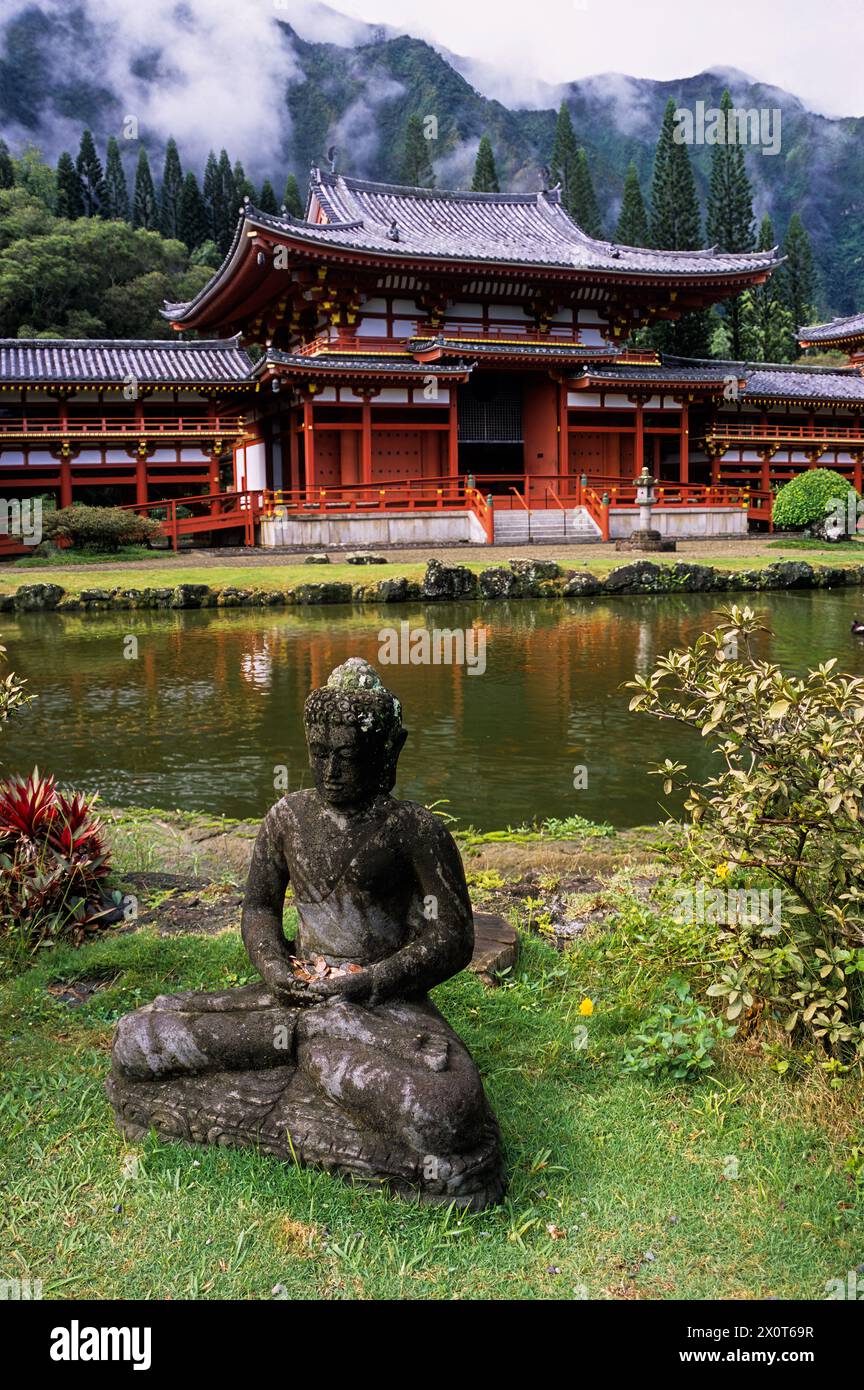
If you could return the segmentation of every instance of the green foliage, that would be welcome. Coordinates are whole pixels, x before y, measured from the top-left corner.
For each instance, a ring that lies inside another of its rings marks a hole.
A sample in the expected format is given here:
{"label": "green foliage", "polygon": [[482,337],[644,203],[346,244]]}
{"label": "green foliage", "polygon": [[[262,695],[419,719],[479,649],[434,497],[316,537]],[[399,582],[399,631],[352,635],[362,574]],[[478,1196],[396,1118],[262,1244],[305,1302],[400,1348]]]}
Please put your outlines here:
{"label": "green foliage", "polygon": [[719,929],[726,961],[709,994],[724,999],[730,1020],[760,1000],[767,1001],[790,1033],[805,1034],[838,1063],[864,1062],[864,838],[861,827],[864,774],[864,680],[835,673],[834,659],[801,678],[792,677],[754,653],[762,632],[751,609],[732,606],[716,629],[702,634],[690,649],[669,652],[650,675],[635,677],[630,709],[695,729],[714,743],[721,769],[701,787],[686,778],[686,765],[668,760],[660,770],[667,795],[675,786],[684,791],[691,824],[669,851],[688,875],[725,883],[730,874],[739,875],[750,888],[770,884],[779,891],[779,912],[734,915]]}
{"label": "green foliage", "polygon": [[[676,101],[671,97],[666,105],[655,156],[651,195],[650,244],[657,249],[682,250],[697,248],[702,245],[699,203],[687,145],[675,139]],[[674,322],[657,324],[651,331],[651,343],[661,351],[692,357],[705,357],[710,349],[711,318],[705,311],[693,311]]]}
{"label": "green foliage", "polygon": [[158,226],[158,205],[148,158],[145,148],[141,146],[137,162],[132,211],[132,223],[134,227],[149,230],[156,230]]}
{"label": "green foliage", "polygon": [[603,236],[603,227],[586,152],[581,147],[577,155],[573,173],[573,182],[570,200],[570,211],[577,224],[590,236],[599,238]]}
{"label": "green foliage", "polygon": [[143,544],[161,534],[158,523],[147,517],[142,517],[131,511],[115,507],[90,507],[80,503],[47,514],[43,525],[44,535],[50,540],[65,539],[76,545],[89,546],[97,550],[115,552],[123,545]]}
{"label": "green foliage", "polygon": [[159,229],[164,238],[186,240],[181,230],[181,200],[184,189],[183,174],[177,144],[173,138],[169,138],[167,145],[161,185]]}
{"label": "green foliage", "polygon": [[847,508],[849,493],[857,496],[854,489],[844,477],[830,469],[818,468],[801,473],[782,486],[775,497],[773,517],[775,527],[779,529],[798,529],[824,522],[828,510],[832,502],[839,501]]}
{"label": "green foliage", "polygon": [[179,237],[192,252],[209,240],[209,221],[205,204],[195,174],[188,170],[183,183],[178,222]]}
{"label": "green foliage", "polygon": [[813,322],[816,316],[815,306],[817,283],[810,240],[798,211],[792,213],[783,246],[784,262],[777,274],[785,304],[791,316],[793,332]]}
{"label": "green foliage", "polygon": [[128,221],[130,217],[130,206],[127,182],[116,137],[112,136],[108,141],[107,150],[105,184],[106,189],[105,214],[109,219]]}
{"label": "green foliage", "polygon": [[640,1031],[634,1035],[635,1045],[626,1052],[622,1066],[622,1071],[655,1079],[668,1078],[680,1081],[696,1081],[715,1065],[713,1050],[719,1040],[733,1037],[737,1029],[692,1000],[689,982],[680,978],[669,981],[674,998],[672,1002],[662,1004],[649,1015]]}
{"label": "green foliage", "polygon": [[54,209],[58,217],[73,219],[84,216],[84,207],[81,183],[71,155],[68,151],[64,151],[59,158],[56,171],[56,198]]}
{"label": "green foliage", "polygon": [[635,164],[631,161],[626,171],[621,207],[615,234],[615,241],[623,245],[642,247],[647,246],[649,238],[648,219]]}
{"label": "green foliage", "polygon": [[471,187],[471,191],[498,193],[500,189],[492,146],[488,135],[484,133],[480,141],[476,158]]}
{"label": "green foliage", "polygon": [[407,120],[401,169],[400,180],[403,184],[419,187],[432,188],[435,184],[435,177],[428,142],[425,136],[423,123],[419,114],[411,113]]}
{"label": "green foliage", "polygon": [[283,200],[288,214],[301,219],[304,212],[303,200],[301,198],[296,177],[292,174],[287,177]]}
{"label": "green foliage", "polygon": [[[18,678],[15,673],[10,671],[4,676],[0,676],[0,733],[5,724],[14,713],[30,702],[32,697],[27,694],[25,688],[26,682]],[[0,644],[0,666],[5,665],[6,648]]]}
{"label": "green foliage", "polygon": [[186,300],[206,282],[212,272],[205,266],[190,266],[187,249],[179,242],[163,240],[158,234],[130,227],[127,222],[54,217],[21,188],[0,190],[0,335],[8,337],[49,335],[75,337],[164,338],[171,333],[160,312],[164,300]]}
{"label": "green foliage", "polygon": [[110,871],[110,859],[101,823],[94,811],[94,802],[79,794],[67,795],[57,789],[55,778],[42,776],[37,768],[27,779],[16,775],[0,784],[0,950],[6,969],[21,968],[35,951],[64,939],[79,945],[86,933],[100,928],[106,915],[101,882]]}
{"label": "green foliage", "polygon": [[82,134],[80,146],[75,166],[80,183],[84,217],[106,216],[107,189],[102,165],[97,153],[92,133],[86,128]]}
{"label": "green foliage", "polygon": [[562,195],[565,206],[570,207],[572,192],[575,181],[575,171],[578,154],[578,147],[567,102],[562,99],[557,118],[550,164],[550,178],[553,185],[560,183],[562,187]]}
{"label": "green foliage", "polygon": [[0,188],[5,188],[12,187],[15,182],[15,172],[8,146],[4,140],[0,139]]}
{"label": "green foliage", "polygon": [[269,179],[264,179],[258,197],[257,205],[261,210],[270,214],[277,214],[279,209],[274,188]]}
{"label": "green foliage", "polygon": [[[729,327],[729,351],[737,357],[740,352],[748,361],[757,362],[780,363],[789,361],[798,356],[792,315],[784,300],[782,283],[775,274],[764,283],[744,292],[727,311]],[[757,249],[763,252],[772,249],[776,243],[771,218],[767,213],[761,223]],[[734,338],[736,326],[739,338],[737,353]]]}

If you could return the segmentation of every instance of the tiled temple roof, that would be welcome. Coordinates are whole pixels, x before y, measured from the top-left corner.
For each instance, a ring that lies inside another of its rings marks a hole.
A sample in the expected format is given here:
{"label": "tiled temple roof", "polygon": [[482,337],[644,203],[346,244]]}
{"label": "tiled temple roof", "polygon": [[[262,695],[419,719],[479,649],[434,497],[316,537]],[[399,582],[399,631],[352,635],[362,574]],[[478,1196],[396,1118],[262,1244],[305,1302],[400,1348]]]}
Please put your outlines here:
{"label": "tiled temple roof", "polygon": [[445,364],[435,364],[434,372],[428,363],[418,362],[409,356],[401,354],[346,354],[330,353],[313,355],[288,352],[270,348],[255,367],[255,375],[260,376],[272,367],[285,367],[295,374],[306,375],[313,379],[319,375],[350,376],[369,374],[425,377],[431,374],[437,377],[465,377],[471,373],[474,365],[463,361]]}
{"label": "tiled temple roof", "polygon": [[610,383],[641,381],[650,384],[678,383],[683,382],[722,388],[731,368],[729,363],[686,363],[682,361],[682,365],[676,365],[677,360],[664,357],[661,365],[633,363],[603,363],[587,366],[582,374],[593,382],[606,382]]}
{"label": "tiled temple roof", "polygon": [[441,262],[446,268],[482,264],[639,277],[706,281],[770,271],[781,261],[776,249],[747,253],[722,253],[713,248],[671,252],[629,247],[589,237],[566,212],[557,189],[517,195],[432,190],[370,182],[312,168],[306,218],[268,214],[248,203],[243,206],[231,249],[209,283],[188,303],[165,303],[164,316],[181,323],[228,280],[235,263],[239,264],[249,235],[256,230],[275,233],[291,243],[421,263]]}
{"label": "tiled temple roof", "polygon": [[139,382],[180,386],[236,384],[250,381],[253,362],[236,338],[211,341],[10,339],[0,340],[0,383],[123,384],[132,376]]}
{"label": "tiled temple roof", "polygon": [[663,355],[664,366],[675,365],[676,369],[691,369],[715,377],[734,376],[745,383],[738,400],[795,400],[833,403],[864,404],[864,377],[855,367],[839,368],[801,364],[770,364],[704,359],[689,359]]}
{"label": "tiled temple roof", "polygon": [[864,338],[864,313],[859,313],[852,316],[837,318],[824,323],[798,328],[798,341],[804,344],[811,344]]}

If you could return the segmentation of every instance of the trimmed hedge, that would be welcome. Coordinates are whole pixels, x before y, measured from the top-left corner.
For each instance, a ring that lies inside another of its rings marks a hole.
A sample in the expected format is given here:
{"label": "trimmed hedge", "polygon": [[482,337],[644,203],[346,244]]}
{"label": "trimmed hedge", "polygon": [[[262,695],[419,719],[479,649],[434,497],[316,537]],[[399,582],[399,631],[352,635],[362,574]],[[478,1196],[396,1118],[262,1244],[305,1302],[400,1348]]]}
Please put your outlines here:
{"label": "trimmed hedge", "polygon": [[838,500],[848,507],[846,500],[850,492],[857,500],[858,495],[846,479],[833,470],[820,468],[801,473],[780,488],[775,498],[773,515],[774,527],[781,530],[798,529],[825,522],[830,502]]}
{"label": "trimmed hedge", "polygon": [[46,539],[53,541],[60,539],[82,547],[87,546],[97,550],[112,552],[125,545],[145,544],[162,534],[158,522],[118,507],[96,507],[77,504],[46,514],[42,531]]}

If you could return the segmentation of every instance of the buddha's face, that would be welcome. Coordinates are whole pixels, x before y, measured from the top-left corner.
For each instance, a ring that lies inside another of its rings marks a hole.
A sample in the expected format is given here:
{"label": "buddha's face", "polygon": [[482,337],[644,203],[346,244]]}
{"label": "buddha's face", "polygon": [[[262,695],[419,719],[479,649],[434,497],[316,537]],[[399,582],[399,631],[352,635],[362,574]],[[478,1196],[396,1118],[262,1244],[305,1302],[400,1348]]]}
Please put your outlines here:
{"label": "buddha's face", "polygon": [[325,802],[335,807],[349,807],[370,801],[378,792],[381,786],[383,750],[380,740],[362,732],[354,726],[329,722],[312,724],[307,729],[310,764],[317,792]]}

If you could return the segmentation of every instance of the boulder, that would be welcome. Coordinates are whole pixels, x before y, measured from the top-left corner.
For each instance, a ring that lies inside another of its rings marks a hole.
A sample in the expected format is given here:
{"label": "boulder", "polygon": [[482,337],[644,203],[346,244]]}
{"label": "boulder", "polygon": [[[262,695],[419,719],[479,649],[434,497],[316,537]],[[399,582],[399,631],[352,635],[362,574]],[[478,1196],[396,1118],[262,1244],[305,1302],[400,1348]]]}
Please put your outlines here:
{"label": "boulder", "polygon": [[374,554],[367,552],[356,552],[346,555],[345,562],[354,565],[378,565],[388,563],[387,558],[383,556]]}
{"label": "boulder", "polygon": [[508,561],[510,569],[526,583],[532,585],[544,580],[557,579],[561,574],[561,566],[553,560],[528,558],[513,558]]}
{"label": "boulder", "polygon": [[482,597],[495,600],[506,599],[521,596],[521,583],[518,577],[512,570],[501,567],[493,567],[482,571],[479,576],[479,590]]}
{"label": "boulder", "polygon": [[805,561],[789,560],[772,563],[763,570],[764,588],[809,588],[814,586],[815,574],[813,567]]}
{"label": "boulder", "polygon": [[233,586],[225,586],[216,591],[216,605],[222,607],[230,607],[239,606],[250,603],[252,599],[252,591],[248,589],[243,589]]}
{"label": "boulder", "polygon": [[476,597],[478,590],[477,576],[465,566],[446,566],[436,559],[430,559],[423,580],[421,594],[424,599],[439,600],[451,600]]}
{"label": "boulder", "polygon": [[603,591],[609,593],[636,593],[659,592],[666,590],[671,586],[665,568],[650,561],[643,560],[614,569],[603,580]]}
{"label": "boulder", "polygon": [[42,611],[56,609],[65,592],[61,586],[48,583],[37,583],[19,587],[13,597],[13,606],[16,611]]}
{"label": "boulder", "polygon": [[600,592],[602,588],[601,581],[595,576],[587,572],[577,572],[568,577],[562,590],[563,597],[581,597],[594,595]]}
{"label": "boulder", "polygon": [[303,565],[330,564],[330,558],[328,554],[323,553],[309,554],[304,558]]}
{"label": "boulder", "polygon": [[214,602],[215,595],[208,585],[200,584],[179,584],[173,590],[169,606],[176,609],[208,607]]}
{"label": "boulder", "polygon": [[318,584],[300,584],[293,590],[293,601],[298,604],[350,603],[352,599],[352,587],[350,583],[344,582],[326,582]]}
{"label": "boulder", "polygon": [[682,561],[678,561],[669,568],[669,577],[673,586],[687,592],[702,592],[725,588],[725,575],[711,567]]}

